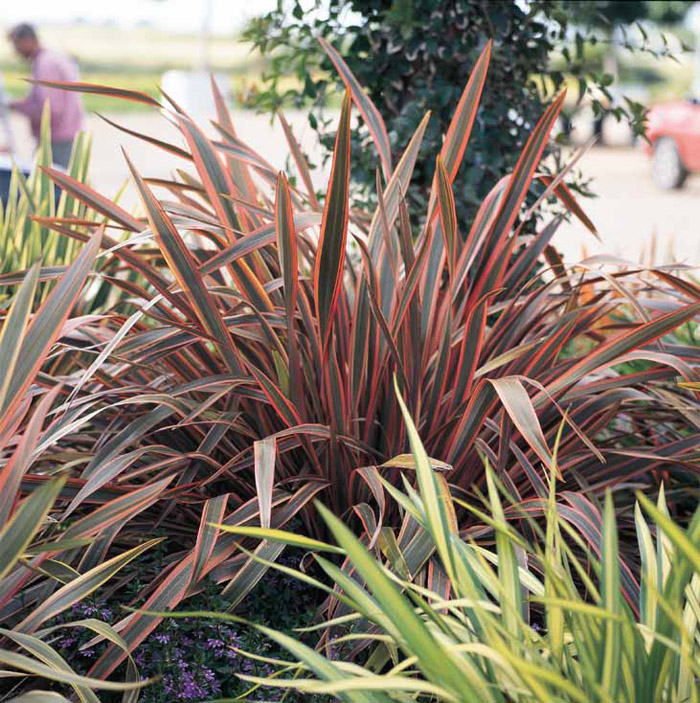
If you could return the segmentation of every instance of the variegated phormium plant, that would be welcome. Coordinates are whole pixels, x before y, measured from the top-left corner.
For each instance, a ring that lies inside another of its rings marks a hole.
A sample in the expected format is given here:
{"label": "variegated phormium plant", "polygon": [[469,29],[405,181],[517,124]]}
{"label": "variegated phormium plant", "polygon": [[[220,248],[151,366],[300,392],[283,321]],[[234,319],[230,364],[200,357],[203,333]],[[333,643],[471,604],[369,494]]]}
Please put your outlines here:
{"label": "variegated phormium plant", "polygon": [[[485,485],[482,453],[523,510],[542,515],[555,436],[560,432],[558,465],[564,480],[557,509],[592,550],[600,543],[598,499],[609,485],[656,485],[662,466],[672,492],[683,486],[698,442],[698,431],[685,418],[697,399],[693,390],[668,384],[679,374],[689,383],[697,381],[696,359],[680,348],[668,349],[657,340],[700,312],[698,299],[669,299],[661,311],[626,293],[634,271],[569,270],[559,263],[550,242],[560,220],[557,216],[533,237],[521,237],[525,194],[538,182],[592,228],[562,180],[541,179],[537,167],[564,98],[556,99],[534,127],[513,173],[499,181],[474,216],[470,232],[458,232],[451,187],[476,120],[492,47],[487,43],[459,102],[435,169],[433,193],[427,213],[412,213],[404,197],[430,115],[424,116],[404,154],[394,155],[381,117],[328,44],[348,89],[340,115],[332,172],[324,198],[314,191],[305,159],[285,122],[300,187],[272,167],[237,136],[231,115],[215,88],[217,115],[212,138],[165,96],[162,103],[139,92],[79,84],[62,87],[142,101],[161,112],[181,132],[180,144],[141,134],[146,141],[181,158],[185,167],[170,179],[150,179],[131,169],[145,217],[134,215],[72,176],[47,168],[43,172],[92,214],[76,221],[37,215],[35,222],[85,246],[68,272],[45,268],[32,273],[48,281],[65,272],[52,295],[99,260],[98,279],[117,295],[92,308],[93,285],[82,298],[85,314],[66,319],[78,292],[52,299],[66,306],[59,324],[41,336],[38,311],[30,328],[33,381],[12,380],[11,402],[43,403],[46,421],[28,462],[0,467],[27,491],[57,472],[71,475],[55,516],[72,536],[97,536],[96,545],[55,555],[79,572],[98,566],[114,549],[131,548],[156,526],[169,535],[166,565],[144,591],[144,609],[165,612],[215,581],[235,607],[248,594],[283,547],[270,541],[257,545],[254,559],[240,539],[215,526],[282,528],[296,515],[308,536],[323,539],[328,527],[309,506],[315,495],[375,544],[400,518],[385,493],[412,464],[393,386],[394,373],[443,483],[461,491]],[[353,103],[374,138],[380,167],[376,213],[356,212],[349,198],[350,120]],[[412,575],[426,568],[433,590],[446,582],[430,564],[431,544],[410,530],[397,533],[396,542]],[[13,617],[28,618],[39,598],[56,590],[42,573],[22,573],[23,597]],[[131,651],[157,626],[159,618],[138,613],[126,617],[116,628]],[[111,646],[95,664],[90,675],[105,678],[124,661],[124,651]],[[639,584],[625,559],[620,587],[632,609],[638,601]],[[464,531],[478,538],[482,521],[460,506],[457,516]],[[636,317],[622,324],[614,316],[616,307],[633,303]],[[625,373],[620,365],[631,358],[645,362],[641,372]],[[618,505],[629,508],[632,492],[619,492]],[[26,433],[30,425],[20,418],[17,431]],[[540,271],[543,254],[552,266]]]}

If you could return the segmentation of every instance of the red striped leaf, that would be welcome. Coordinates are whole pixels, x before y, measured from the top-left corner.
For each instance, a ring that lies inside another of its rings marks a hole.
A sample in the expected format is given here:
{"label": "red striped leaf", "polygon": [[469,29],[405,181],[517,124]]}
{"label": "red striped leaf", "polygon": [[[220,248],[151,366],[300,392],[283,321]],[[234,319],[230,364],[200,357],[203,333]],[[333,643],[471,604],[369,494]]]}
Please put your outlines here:
{"label": "red striped leaf", "polygon": [[438,185],[437,192],[441,227],[445,245],[450,282],[454,285],[456,262],[457,242],[458,238],[456,208],[450,180],[443,161],[442,157],[438,155],[436,168]]}
{"label": "red striped leaf", "polygon": [[185,245],[170,219],[127,157],[127,161],[146,209],[153,232],[174,275],[196,311],[200,320],[208,332],[219,344],[230,372],[234,374],[240,373],[243,367],[239,355],[234,346],[231,336],[215,302],[199,272],[197,262]]}
{"label": "red striped leaf", "polygon": [[346,93],[343,103],[333,156],[333,163],[326,198],[314,274],[314,295],[324,357],[327,353],[338,298],[343,280],[349,211],[350,141],[350,94]]}
{"label": "red striped leaf", "polygon": [[136,102],[159,108],[163,106],[156,99],[145,93],[138,91],[91,83],[38,80],[29,80],[30,83],[63,90],[104,96]]}
{"label": "red striped leaf", "polygon": [[387,131],[382,116],[360,85],[339,53],[326,41],[322,37],[318,37],[319,42],[335,66],[345,86],[369,130],[380,157],[384,176],[388,180],[392,173],[391,149]]}

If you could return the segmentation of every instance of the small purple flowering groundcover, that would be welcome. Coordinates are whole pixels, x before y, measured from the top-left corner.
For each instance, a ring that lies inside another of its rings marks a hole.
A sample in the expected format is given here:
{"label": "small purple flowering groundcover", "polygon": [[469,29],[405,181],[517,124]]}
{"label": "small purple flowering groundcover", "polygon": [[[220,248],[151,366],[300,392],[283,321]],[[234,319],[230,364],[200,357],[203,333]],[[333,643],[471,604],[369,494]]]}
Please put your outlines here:
{"label": "small purple flowering groundcover", "polygon": [[[143,678],[157,677],[159,681],[141,691],[140,700],[144,703],[162,703],[173,701],[184,703],[197,703],[243,694],[251,686],[235,676],[240,673],[266,677],[274,671],[269,665],[249,659],[236,653],[235,647],[265,655],[280,657],[282,653],[272,650],[270,643],[253,632],[240,632],[215,620],[187,619],[165,621],[162,626],[138,647],[133,656]],[[53,644],[64,658],[79,671],[86,673],[90,666],[103,650],[102,646],[84,648],[95,633],[71,629],[63,632]],[[101,606],[97,613],[97,606],[77,604],[62,619],[65,623],[97,615],[102,620],[111,624],[117,620],[112,608]],[[247,698],[251,700],[279,701],[282,692],[260,688],[250,692]],[[288,696],[286,700],[297,700]]]}
{"label": "small purple flowering groundcover", "polygon": [[[251,628],[233,626],[220,620],[199,618],[167,619],[134,651],[134,659],[143,678],[157,677],[156,683],[143,689],[139,698],[142,703],[197,703],[247,694],[246,700],[280,701],[284,691],[259,687],[251,690],[251,685],[239,679],[237,674],[268,676],[274,671],[270,665],[238,654],[236,648],[275,659],[289,659],[285,652]],[[308,625],[318,602],[318,595],[294,580],[283,579],[276,573],[269,573],[249,597],[245,617],[285,630]],[[86,673],[104,649],[104,645],[84,648],[95,633],[71,628],[59,631],[59,638],[53,643],[63,657],[79,672]],[[79,603],[58,618],[57,622],[67,622],[93,617],[113,625],[122,616],[121,601],[105,603]],[[195,597],[185,604],[185,609],[225,612],[229,604],[213,591]],[[288,693],[284,701],[294,703],[328,700],[307,695],[303,697]]]}

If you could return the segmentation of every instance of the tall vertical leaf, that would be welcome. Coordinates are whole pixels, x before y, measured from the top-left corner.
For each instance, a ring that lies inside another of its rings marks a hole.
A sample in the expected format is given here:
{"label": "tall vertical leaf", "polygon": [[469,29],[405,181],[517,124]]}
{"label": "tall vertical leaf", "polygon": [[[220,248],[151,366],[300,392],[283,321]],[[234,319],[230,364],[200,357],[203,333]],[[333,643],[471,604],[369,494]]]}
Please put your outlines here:
{"label": "tall vertical leaf", "polygon": [[298,345],[295,336],[295,318],[299,285],[298,278],[298,248],[292,207],[288,183],[285,175],[280,171],[277,183],[275,205],[275,223],[278,251],[284,286],[284,299],[287,327],[290,391],[291,400],[297,407],[301,407],[302,395]]}
{"label": "tall vertical leaf", "polygon": [[269,528],[271,519],[272,497],[274,482],[277,440],[273,437],[268,437],[254,442],[254,464],[256,489],[260,508],[260,522],[262,528]]}
{"label": "tall vertical leaf", "polygon": [[457,220],[455,203],[450,180],[442,156],[438,155],[436,168],[438,187],[437,192],[441,226],[447,257],[448,270],[450,278],[450,284],[453,285],[456,265],[457,237]]}
{"label": "tall vertical leaf", "polygon": [[[606,492],[603,520],[602,570],[601,586],[603,606],[608,613],[619,615],[621,608],[621,601],[617,529],[614,508],[610,491]],[[599,679],[602,690],[611,701],[617,699],[621,676],[620,668],[622,644],[621,623],[612,618],[607,619],[603,627],[604,633],[603,647],[600,653]]]}
{"label": "tall vertical leaf", "polygon": [[0,368],[3,374],[0,384],[0,408],[4,406],[7,390],[13,377],[23,338],[31,310],[38,281],[41,264],[37,261],[27,273],[14,298],[8,314],[4,320],[0,334]]}
{"label": "tall vertical leaf", "polygon": [[343,82],[356,105],[368,129],[379,154],[385,179],[389,179],[392,173],[391,152],[390,144],[385,124],[381,115],[338,52],[326,41],[322,37],[318,37],[319,42],[337,69]]}
{"label": "tall vertical leaf", "polygon": [[327,191],[314,274],[314,293],[324,355],[327,351],[337,302],[343,278],[349,213],[350,141],[350,123],[351,101],[349,91],[344,98],[334,150],[332,170]]}

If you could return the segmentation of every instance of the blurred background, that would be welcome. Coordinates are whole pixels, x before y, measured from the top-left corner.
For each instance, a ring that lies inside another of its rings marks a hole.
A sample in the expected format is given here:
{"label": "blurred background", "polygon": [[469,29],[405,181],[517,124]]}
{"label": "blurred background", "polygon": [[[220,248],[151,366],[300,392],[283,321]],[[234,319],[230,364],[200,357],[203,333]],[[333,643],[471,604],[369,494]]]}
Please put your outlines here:
{"label": "blurred background", "polygon": [[[29,66],[17,58],[4,34],[18,22],[32,22],[39,31],[42,44],[76,58],[83,81],[133,89],[157,96],[159,84],[184,108],[204,121],[212,110],[208,74],[213,74],[229,101],[238,135],[277,167],[285,167],[288,148],[277,120],[270,118],[275,109],[282,108],[311,161],[318,166],[313,175],[316,186],[323,187],[328,165],[318,136],[331,133],[340,91],[333,85],[317,90],[329,68],[318,58],[311,60],[308,39],[314,31],[328,36],[338,47],[371,60],[372,45],[362,44],[361,24],[378,12],[395,24],[396,35],[405,39],[407,55],[426,41],[421,23],[439,9],[446,14],[430,22],[444,22],[445,31],[460,32],[458,2],[395,0],[341,3],[323,0],[122,0],[112,4],[87,0],[28,0],[3,7],[0,43],[0,71],[8,100],[26,94]],[[521,2],[511,4],[528,22],[541,21],[547,40],[546,59],[526,76],[545,102],[562,86],[568,87],[566,118],[559,126],[561,149],[552,166],[561,165],[594,137],[596,142],[572,170],[584,209],[599,228],[601,243],[576,223],[565,223],[556,234],[555,243],[569,261],[606,251],[627,259],[700,261],[700,243],[700,159],[700,83],[700,4],[675,0],[652,2]],[[125,180],[126,168],[118,147],[123,146],[140,169],[150,177],[163,177],[181,165],[175,158],[113,128],[99,114],[129,129],[166,139],[167,125],[154,110],[139,103],[86,95],[87,127],[93,134],[92,183],[100,191],[113,197]],[[19,161],[30,161],[35,147],[23,116],[12,114],[9,119],[12,152]],[[302,50],[285,55],[284,42],[307,42]],[[656,156],[648,138],[666,137]],[[512,124],[522,122],[517,105],[510,108]],[[400,154],[401,130],[390,132]],[[485,16],[492,12],[487,3],[475,2]],[[492,30],[497,33],[503,29],[489,14]],[[11,147],[0,128],[0,146]],[[319,126],[317,107],[323,103],[323,120]],[[462,70],[466,79],[471,64],[466,59]]]}

